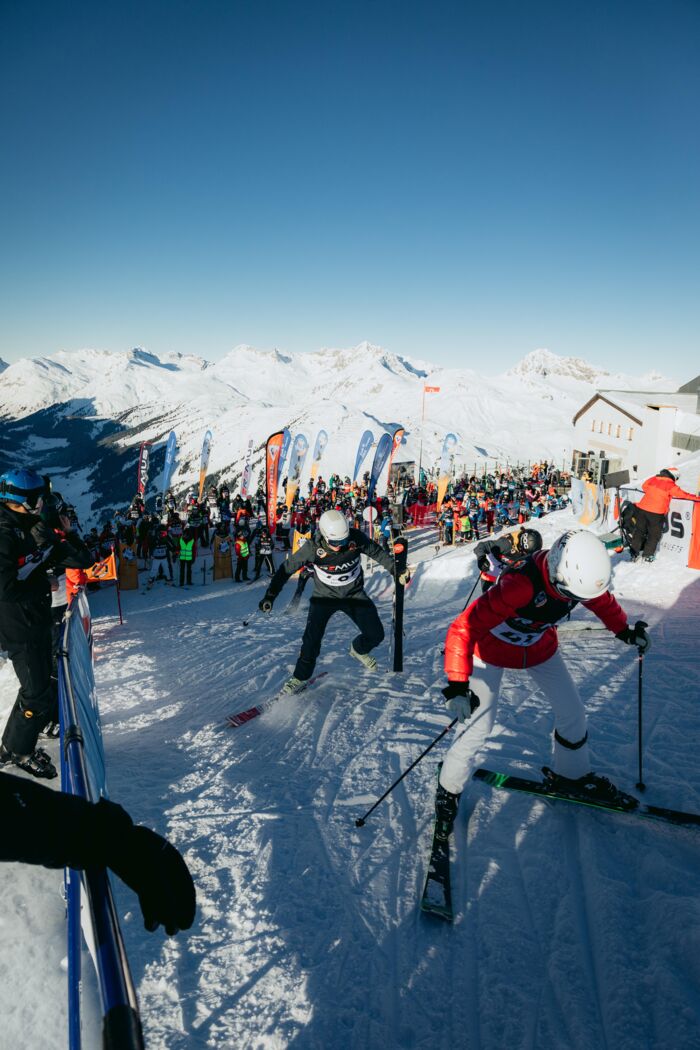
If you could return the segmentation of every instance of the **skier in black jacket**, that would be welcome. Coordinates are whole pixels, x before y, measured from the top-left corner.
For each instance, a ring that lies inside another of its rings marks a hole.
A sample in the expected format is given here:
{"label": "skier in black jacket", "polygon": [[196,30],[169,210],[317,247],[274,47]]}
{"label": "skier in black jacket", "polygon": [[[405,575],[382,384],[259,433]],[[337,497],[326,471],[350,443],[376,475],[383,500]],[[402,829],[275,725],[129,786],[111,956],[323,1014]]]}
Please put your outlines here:
{"label": "skier in black jacket", "polygon": [[153,933],[161,922],[170,936],[193,925],[196,908],[195,888],[188,869],[178,850],[158,834],[143,826],[135,826],[127,812],[121,806],[102,798],[96,805],[76,796],[51,790],[22,778],[0,772],[0,861],[15,861],[55,868],[67,866],[76,869],[108,867],[138,894],[146,929]]}
{"label": "skier in black jacket", "polygon": [[[270,612],[275,599],[288,579],[307,563],[312,566],[314,574],[314,589],[310,600],[309,611],[300,654],[292,676],[285,684],[282,691],[288,693],[300,692],[312,675],[328,621],[335,612],[344,611],[361,631],[350,646],[350,654],[369,670],[376,669],[376,660],[370,653],[384,639],[384,630],[375,605],[364,590],[361,555],[366,554],[393,575],[395,562],[392,556],[360,531],[350,528],[344,514],[330,509],[320,516],[318,533],[287,558],[277,570],[259,607],[263,612]],[[407,571],[400,576],[399,582],[404,585],[410,577]]]}
{"label": "skier in black jacket", "polygon": [[37,777],[54,778],[58,773],[46,752],[36,746],[39,733],[51,719],[56,704],[55,687],[52,683],[52,636],[51,591],[47,570],[55,568],[88,568],[95,562],[91,552],[71,527],[67,517],[60,516],[61,532],[41,519],[43,499],[49,495],[49,482],[32,470],[11,470],[0,477],[0,647],[7,651],[20,683],[18,695],[4,731],[0,751],[0,765],[12,763]]}

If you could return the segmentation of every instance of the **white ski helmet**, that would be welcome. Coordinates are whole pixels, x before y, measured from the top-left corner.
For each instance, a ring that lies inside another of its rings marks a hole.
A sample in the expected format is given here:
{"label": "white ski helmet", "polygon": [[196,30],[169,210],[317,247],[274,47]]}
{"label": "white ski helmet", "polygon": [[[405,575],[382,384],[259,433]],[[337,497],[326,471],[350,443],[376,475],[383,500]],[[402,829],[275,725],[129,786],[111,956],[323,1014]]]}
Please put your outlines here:
{"label": "white ski helmet", "polygon": [[319,520],[319,528],[322,536],[328,544],[333,545],[341,546],[346,543],[349,537],[349,527],[348,522],[345,517],[340,511],[334,510],[328,510],[323,513]]}
{"label": "white ski helmet", "polygon": [[571,530],[562,534],[555,542],[547,554],[547,568],[550,581],[557,590],[566,597],[584,601],[598,597],[608,589],[611,575],[611,565],[610,558],[604,545],[593,533],[586,530]]}

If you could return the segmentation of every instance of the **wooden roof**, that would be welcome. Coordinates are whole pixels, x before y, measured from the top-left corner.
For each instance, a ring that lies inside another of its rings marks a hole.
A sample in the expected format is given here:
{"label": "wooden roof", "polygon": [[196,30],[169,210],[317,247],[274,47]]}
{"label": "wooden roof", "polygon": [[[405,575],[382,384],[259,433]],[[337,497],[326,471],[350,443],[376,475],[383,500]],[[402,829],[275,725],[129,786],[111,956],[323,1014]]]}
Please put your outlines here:
{"label": "wooden roof", "polygon": [[609,405],[627,417],[639,426],[643,426],[643,421],[631,414],[628,409],[600,394],[596,393],[576,414],[572,421],[575,426],[577,421],[595,402],[599,400]]}

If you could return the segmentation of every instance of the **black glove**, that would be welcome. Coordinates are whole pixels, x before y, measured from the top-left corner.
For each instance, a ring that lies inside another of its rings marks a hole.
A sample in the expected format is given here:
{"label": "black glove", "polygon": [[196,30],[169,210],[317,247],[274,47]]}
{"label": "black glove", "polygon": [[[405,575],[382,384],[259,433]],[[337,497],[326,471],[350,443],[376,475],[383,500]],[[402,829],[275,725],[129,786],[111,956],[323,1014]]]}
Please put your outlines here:
{"label": "black glove", "polygon": [[61,541],[54,529],[41,520],[31,528],[31,536],[39,548],[42,549],[55,546]]}
{"label": "black glove", "polygon": [[442,691],[449,714],[458,719],[460,723],[464,722],[478,707],[480,703],[478,696],[470,689],[468,681],[464,682],[450,682]]}
{"label": "black glove", "polygon": [[641,653],[648,652],[651,642],[646,630],[648,624],[643,621],[637,621],[633,628],[628,625],[614,636],[627,644],[635,644]]}
{"label": "black glove", "polygon": [[259,603],[259,610],[266,613],[271,613],[275,599],[275,596],[272,596],[267,592]]}
{"label": "black glove", "polygon": [[122,833],[108,848],[107,864],[116,875],[137,893],[146,929],[153,933],[162,922],[168,936],[191,927],[195,918],[196,906],[195,888],[189,870],[179,851],[165,839],[146,827],[132,825],[128,829],[122,824]]}

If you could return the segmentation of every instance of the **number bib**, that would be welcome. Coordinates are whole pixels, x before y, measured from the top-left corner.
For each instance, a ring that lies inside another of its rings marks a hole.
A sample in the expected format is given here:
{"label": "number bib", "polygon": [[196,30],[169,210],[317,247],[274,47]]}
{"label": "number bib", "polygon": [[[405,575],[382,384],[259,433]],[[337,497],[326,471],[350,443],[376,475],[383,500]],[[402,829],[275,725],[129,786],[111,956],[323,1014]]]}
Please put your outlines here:
{"label": "number bib", "polygon": [[542,636],[553,624],[549,623],[540,623],[517,617],[513,617],[491,629],[491,634],[495,637],[512,645],[525,647],[530,646],[539,641]]}

